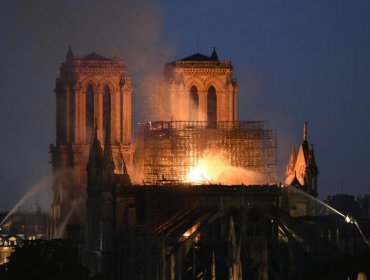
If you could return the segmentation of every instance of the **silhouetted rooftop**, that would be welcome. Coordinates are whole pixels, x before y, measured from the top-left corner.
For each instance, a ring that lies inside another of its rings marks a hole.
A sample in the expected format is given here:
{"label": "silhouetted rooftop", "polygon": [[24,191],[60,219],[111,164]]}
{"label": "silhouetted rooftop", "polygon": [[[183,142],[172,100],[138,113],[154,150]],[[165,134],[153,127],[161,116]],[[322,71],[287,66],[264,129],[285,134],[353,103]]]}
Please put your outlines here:
{"label": "silhouetted rooftop", "polygon": [[197,53],[182,59],[179,60],[182,61],[218,61],[218,59],[217,55],[212,57],[207,56],[200,53]]}
{"label": "silhouetted rooftop", "polygon": [[100,55],[95,53],[96,52],[92,52],[92,53],[88,55],[81,58],[81,60],[87,60],[104,61],[109,61],[112,59],[109,59]]}

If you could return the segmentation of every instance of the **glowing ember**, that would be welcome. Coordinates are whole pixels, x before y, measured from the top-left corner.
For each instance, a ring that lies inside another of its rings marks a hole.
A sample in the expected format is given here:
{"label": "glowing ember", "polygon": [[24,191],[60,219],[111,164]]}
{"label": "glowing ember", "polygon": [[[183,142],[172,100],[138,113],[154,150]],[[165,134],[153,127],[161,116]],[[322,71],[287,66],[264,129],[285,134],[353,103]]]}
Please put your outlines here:
{"label": "glowing ember", "polygon": [[[182,236],[184,238],[182,239],[186,239],[188,238],[196,231],[197,231],[200,225],[198,222],[197,224],[195,224],[185,232],[184,232]],[[198,236],[195,238],[196,242],[199,238],[199,233]]]}

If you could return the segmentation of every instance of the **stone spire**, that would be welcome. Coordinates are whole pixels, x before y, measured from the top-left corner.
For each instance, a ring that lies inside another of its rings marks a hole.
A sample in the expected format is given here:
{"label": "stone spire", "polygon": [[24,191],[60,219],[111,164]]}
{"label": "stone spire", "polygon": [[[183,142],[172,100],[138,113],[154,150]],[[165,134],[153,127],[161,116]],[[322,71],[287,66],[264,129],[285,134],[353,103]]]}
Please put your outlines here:
{"label": "stone spire", "polygon": [[113,172],[115,168],[112,152],[111,139],[110,126],[108,123],[107,126],[105,130],[104,152],[104,166],[105,168],[109,168]]}
{"label": "stone spire", "polygon": [[296,156],[294,146],[293,146],[289,162],[287,166],[285,183],[297,187],[302,187],[304,191],[305,191],[316,197],[318,193],[317,192],[317,176],[319,172],[316,163],[314,152],[313,145],[309,145],[307,136],[308,132],[308,127],[307,122],[305,120],[303,130],[303,137],[302,142],[299,147],[298,153]]}
{"label": "stone spire", "polygon": [[105,183],[112,183],[114,180],[114,175],[115,165],[113,159],[111,141],[110,125],[107,123],[105,131],[104,152],[103,157],[103,161],[104,175]]}
{"label": "stone spire", "polygon": [[69,46],[66,56],[66,62],[69,63],[73,61],[74,57],[74,55],[72,51],[71,46]]}
{"label": "stone spire", "polygon": [[311,145],[307,159],[307,164],[305,178],[305,183],[308,189],[306,190],[310,192],[311,196],[312,195],[316,197],[318,195],[317,192],[317,179],[319,172],[316,162],[315,157],[313,145]]}
{"label": "stone spire", "polygon": [[90,145],[90,149],[88,161],[86,169],[88,173],[88,186],[89,188],[92,184],[99,183],[100,179],[101,179],[100,174],[100,169],[102,168],[103,164],[103,153],[102,149],[101,144],[98,138],[97,133],[98,128],[96,122],[95,125],[93,133],[92,141]]}
{"label": "stone spire", "polygon": [[310,152],[310,149],[307,138],[308,130],[308,125],[306,120],[304,123],[303,132],[303,136],[302,143],[300,149],[301,151],[301,148],[304,155],[304,158],[307,164],[307,160]]}
{"label": "stone spire", "polygon": [[313,144],[311,144],[311,146],[309,154],[307,161],[307,167],[313,170],[319,171],[318,170],[315,158],[314,149]]}
{"label": "stone spire", "polygon": [[219,59],[215,49],[215,48],[214,46],[213,51],[211,55],[211,60],[218,61]]}

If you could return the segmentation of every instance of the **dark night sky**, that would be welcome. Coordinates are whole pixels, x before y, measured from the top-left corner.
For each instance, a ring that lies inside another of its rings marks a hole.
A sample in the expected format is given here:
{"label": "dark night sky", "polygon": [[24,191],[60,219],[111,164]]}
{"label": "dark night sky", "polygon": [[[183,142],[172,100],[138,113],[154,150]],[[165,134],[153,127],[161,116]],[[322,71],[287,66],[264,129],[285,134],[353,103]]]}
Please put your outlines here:
{"label": "dark night sky", "polygon": [[281,0],[241,0],[231,1],[207,0],[199,1],[147,0],[106,1],[86,0],[79,1],[19,0],[4,0],[0,9],[0,58],[1,64],[0,87],[0,157],[0,209],[9,209],[28,189],[50,173],[48,145],[55,141],[55,108],[53,91],[60,64],[64,59],[69,44],[77,55],[85,55],[94,50],[102,55],[122,57],[126,63],[129,73],[134,78],[135,95],[134,99],[135,120],[142,120],[147,117],[137,114],[145,104],[144,100],[154,100],[149,90],[158,78],[164,63],[199,52],[209,55],[215,45],[220,59],[232,60],[239,85],[239,120],[268,120],[270,128],[276,129],[278,134],[278,168],[281,179],[289,156],[291,144],[299,145],[302,135],[302,125],[306,119],[309,123],[309,141],[314,143],[317,162],[320,170],[319,181],[320,197],[341,192],[341,183],[346,194],[370,193],[369,173],[370,139],[370,2],[366,0],[315,0],[309,1]]}

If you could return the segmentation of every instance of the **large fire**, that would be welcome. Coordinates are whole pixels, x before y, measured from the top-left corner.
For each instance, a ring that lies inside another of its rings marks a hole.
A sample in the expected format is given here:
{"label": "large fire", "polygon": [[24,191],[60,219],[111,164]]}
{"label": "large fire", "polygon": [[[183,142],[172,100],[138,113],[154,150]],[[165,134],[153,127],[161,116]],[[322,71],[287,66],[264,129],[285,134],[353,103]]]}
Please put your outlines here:
{"label": "large fire", "polygon": [[259,173],[254,171],[248,170],[244,168],[239,167],[231,166],[227,161],[222,155],[222,153],[208,153],[200,159],[198,165],[191,168],[187,176],[187,182],[198,185],[201,184],[216,184],[233,185],[244,184],[248,185],[257,184],[265,184],[269,181],[266,177]]}
{"label": "large fire", "polygon": [[211,183],[212,181],[212,180],[208,173],[207,169],[202,166],[197,166],[191,168],[187,178],[187,180],[189,183],[200,184]]}

